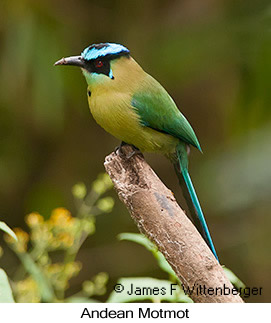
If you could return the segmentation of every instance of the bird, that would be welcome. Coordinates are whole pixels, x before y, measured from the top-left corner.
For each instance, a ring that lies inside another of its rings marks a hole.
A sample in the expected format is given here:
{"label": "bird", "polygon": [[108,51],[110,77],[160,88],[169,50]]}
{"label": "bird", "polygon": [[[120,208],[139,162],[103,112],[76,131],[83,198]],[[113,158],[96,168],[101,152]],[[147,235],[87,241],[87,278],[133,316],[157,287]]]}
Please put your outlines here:
{"label": "bird", "polygon": [[191,125],[180,111],[172,98],[161,84],[144,70],[134,59],[131,55],[129,49],[120,44],[107,42],[105,43],[93,44],[85,48],[79,56],[72,56],[60,59],[53,65],[68,65],[80,67],[87,83],[87,93],[89,108],[96,122],[106,131],[121,141],[119,148],[120,153],[122,145],[131,144],[141,152],[152,152],[161,153],[172,162],[180,183],[193,221],[217,260],[219,261],[208,227],[188,170],[188,159],[191,145],[202,152],[201,146]]}

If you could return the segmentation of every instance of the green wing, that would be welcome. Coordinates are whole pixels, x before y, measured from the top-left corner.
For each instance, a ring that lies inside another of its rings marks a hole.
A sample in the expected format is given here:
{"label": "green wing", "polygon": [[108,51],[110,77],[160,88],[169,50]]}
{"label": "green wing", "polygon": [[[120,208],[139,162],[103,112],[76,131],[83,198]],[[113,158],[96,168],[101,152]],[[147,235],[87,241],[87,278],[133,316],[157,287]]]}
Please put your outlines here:
{"label": "green wing", "polygon": [[191,126],[187,120],[178,109],[175,103],[163,87],[153,78],[149,75],[147,75],[146,80],[141,85],[137,92],[132,96],[132,105],[140,117],[141,123],[144,126],[149,127],[158,131],[169,134],[180,139],[181,140],[196,147],[201,151],[201,148],[197,138]]}

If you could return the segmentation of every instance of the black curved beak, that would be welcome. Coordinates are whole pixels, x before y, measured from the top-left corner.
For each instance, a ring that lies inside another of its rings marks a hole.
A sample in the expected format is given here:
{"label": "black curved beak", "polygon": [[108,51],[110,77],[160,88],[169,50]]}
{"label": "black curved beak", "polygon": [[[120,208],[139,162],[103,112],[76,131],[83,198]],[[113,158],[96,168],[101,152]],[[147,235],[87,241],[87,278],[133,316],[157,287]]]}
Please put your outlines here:
{"label": "black curved beak", "polygon": [[61,65],[68,65],[77,66],[82,68],[85,67],[85,62],[82,56],[73,56],[69,57],[63,58],[54,63],[54,66]]}

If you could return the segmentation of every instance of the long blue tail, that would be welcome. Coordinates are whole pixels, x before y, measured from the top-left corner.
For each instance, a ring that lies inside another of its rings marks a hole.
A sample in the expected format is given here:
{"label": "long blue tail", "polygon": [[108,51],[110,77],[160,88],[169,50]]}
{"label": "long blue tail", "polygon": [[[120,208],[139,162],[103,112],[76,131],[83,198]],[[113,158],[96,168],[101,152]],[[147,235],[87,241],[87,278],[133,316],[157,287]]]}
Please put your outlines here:
{"label": "long blue tail", "polygon": [[181,185],[183,190],[183,194],[185,198],[194,221],[197,228],[202,235],[211,250],[218,261],[219,261],[208,227],[206,222],[198,199],[193,185],[188,171],[188,158],[187,154],[186,147],[182,145],[180,145],[177,150],[178,163],[174,164],[175,170],[178,176]]}
{"label": "long blue tail", "polygon": [[182,174],[187,187],[197,215],[201,226],[202,228],[203,234],[206,241],[217,260],[218,260],[218,256],[217,256],[215,248],[206,222],[203,213],[198,199],[193,185],[189,174],[187,169],[186,169],[182,171]]}

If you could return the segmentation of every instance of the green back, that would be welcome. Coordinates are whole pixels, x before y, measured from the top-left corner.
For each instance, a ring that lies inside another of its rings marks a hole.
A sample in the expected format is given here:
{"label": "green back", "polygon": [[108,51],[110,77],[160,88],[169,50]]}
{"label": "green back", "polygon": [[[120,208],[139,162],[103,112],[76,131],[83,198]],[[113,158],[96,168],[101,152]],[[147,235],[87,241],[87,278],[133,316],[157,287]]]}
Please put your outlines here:
{"label": "green back", "polygon": [[163,87],[153,78],[147,74],[145,82],[142,83],[138,91],[134,95],[132,99],[132,105],[140,117],[142,125],[149,127],[161,132],[166,133],[178,138],[183,141],[196,147],[201,151],[201,148],[197,138],[191,126],[187,120],[178,109],[175,103]]}

